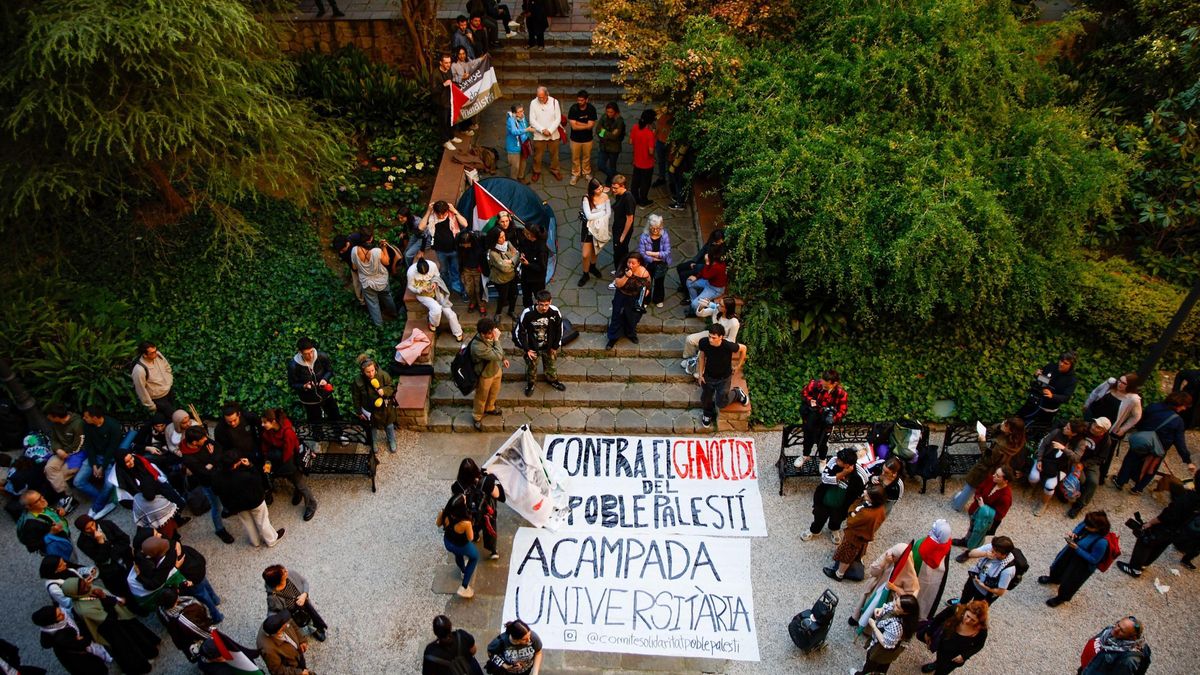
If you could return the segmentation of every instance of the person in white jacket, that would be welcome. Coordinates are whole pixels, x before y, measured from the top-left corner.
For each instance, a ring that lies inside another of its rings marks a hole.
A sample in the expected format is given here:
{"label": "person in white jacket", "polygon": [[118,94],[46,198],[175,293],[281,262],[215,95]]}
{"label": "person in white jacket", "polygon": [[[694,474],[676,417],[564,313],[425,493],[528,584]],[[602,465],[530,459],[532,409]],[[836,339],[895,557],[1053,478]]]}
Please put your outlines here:
{"label": "person in white jacket", "polygon": [[548,95],[548,90],[544,87],[538,87],[536,97],[530,101],[528,108],[528,123],[534,146],[533,156],[532,181],[540,180],[543,154],[549,149],[550,153],[550,163],[551,173],[556,180],[562,181],[559,165],[559,155],[560,127],[562,123],[562,111],[558,100]]}
{"label": "person in white jacket", "polygon": [[611,234],[611,224],[612,212],[607,189],[595,178],[589,182],[586,195],[582,198],[580,212],[583,216],[581,224],[581,243],[582,259],[580,268],[582,275],[578,283],[581,288],[589,279],[589,271],[599,279],[600,274],[596,267],[599,252],[608,241]]}
{"label": "person in white jacket", "polygon": [[[1134,430],[1142,416],[1142,401],[1140,396],[1141,378],[1135,373],[1130,372],[1115,378],[1109,378],[1094,389],[1084,402],[1084,419],[1090,423],[1099,418],[1106,418],[1113,423],[1109,432],[1112,441],[1111,448],[1115,451],[1126,434]],[[1110,452],[1099,468],[1099,484],[1103,485],[1109,472],[1111,461],[1115,452]]]}
{"label": "person in white jacket", "polygon": [[[428,324],[431,336],[435,336],[442,318],[445,317],[456,340],[462,342],[463,332],[457,316],[450,304],[449,293],[440,277],[437,264],[420,256],[407,270],[407,288],[428,311]],[[439,294],[439,284],[443,290]]]}

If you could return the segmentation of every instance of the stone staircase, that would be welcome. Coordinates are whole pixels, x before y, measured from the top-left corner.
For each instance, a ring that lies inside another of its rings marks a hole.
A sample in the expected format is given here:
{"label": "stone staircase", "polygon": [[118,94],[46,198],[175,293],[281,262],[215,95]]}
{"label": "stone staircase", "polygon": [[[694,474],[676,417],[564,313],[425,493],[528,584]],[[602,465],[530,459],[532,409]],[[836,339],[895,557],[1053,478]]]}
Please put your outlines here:
{"label": "stone staircase", "polygon": [[[504,413],[499,416],[484,416],[485,431],[511,431],[526,423],[543,432],[574,432],[632,434],[655,433],[707,433],[714,429],[701,426],[700,387],[679,366],[685,334],[703,329],[703,324],[695,319],[656,320],[649,312],[639,331],[639,345],[623,339],[610,351],[604,349],[606,324],[597,316],[573,322],[581,335],[559,353],[558,366],[559,378],[568,388],[561,392],[548,386],[540,376],[530,397],[524,396],[524,361],[509,337],[512,321],[502,316],[502,342],[512,364],[505,373],[497,403]],[[440,332],[432,355],[435,369],[428,428],[433,431],[473,432],[472,397],[460,394],[450,377],[450,364],[460,345],[448,333]],[[738,431],[747,430],[750,407],[732,403],[718,414],[717,431]],[[478,315],[468,320],[465,308],[456,306],[468,338],[475,333],[471,327]],[[406,300],[411,315],[424,317],[424,309],[412,298]],[[737,375],[738,386],[746,387]]]}
{"label": "stone staircase", "polygon": [[612,56],[591,54],[591,34],[587,32],[547,32],[545,50],[531,50],[525,47],[525,34],[514,34],[505,40],[503,48],[492,53],[493,62],[503,95],[520,100],[532,97],[538,86],[544,86],[566,106],[574,102],[575,94],[579,89],[589,90],[593,104],[602,110],[604,103],[610,100],[620,100],[625,89],[611,80],[618,71],[618,60]]}

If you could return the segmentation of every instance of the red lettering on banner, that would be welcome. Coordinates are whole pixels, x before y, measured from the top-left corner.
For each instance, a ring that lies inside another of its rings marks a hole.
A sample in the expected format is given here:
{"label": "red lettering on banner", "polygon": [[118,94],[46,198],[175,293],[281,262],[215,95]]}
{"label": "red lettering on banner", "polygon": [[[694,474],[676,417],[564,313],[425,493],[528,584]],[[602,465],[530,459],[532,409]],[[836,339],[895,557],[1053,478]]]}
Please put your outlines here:
{"label": "red lettering on banner", "polygon": [[671,461],[677,475],[680,479],[714,479],[734,481],[757,478],[752,443],[736,439],[680,439],[673,444]]}
{"label": "red lettering on banner", "polygon": [[686,479],[690,477],[687,462],[681,467],[677,461],[679,454],[678,450],[681,445],[685,446],[685,455],[688,441],[681,439],[675,441],[672,447],[671,456],[671,462],[674,467],[677,478]]}

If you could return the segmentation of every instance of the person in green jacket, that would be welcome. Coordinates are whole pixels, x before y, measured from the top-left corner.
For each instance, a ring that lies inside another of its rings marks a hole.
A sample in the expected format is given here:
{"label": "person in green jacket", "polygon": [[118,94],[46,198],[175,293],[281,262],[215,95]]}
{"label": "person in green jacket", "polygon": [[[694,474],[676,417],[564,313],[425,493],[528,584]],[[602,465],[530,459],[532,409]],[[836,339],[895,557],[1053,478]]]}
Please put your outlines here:
{"label": "person in green jacket", "polygon": [[626,131],[625,123],[616,102],[610,102],[606,105],[605,113],[600,119],[598,125],[599,129],[597,133],[600,143],[600,158],[599,167],[605,174],[605,183],[607,187],[611,187],[613,178],[617,173],[617,163]]}
{"label": "person in green jacket", "polygon": [[351,384],[351,390],[354,409],[360,419],[371,424],[375,430],[384,429],[387,438],[389,452],[396,452],[395,429],[399,416],[394,398],[395,388],[392,377],[386,372],[378,368],[376,363],[367,354],[360,354],[356,360],[360,367],[360,374],[354,378]]}
{"label": "person in green jacket", "polygon": [[82,415],[84,423],[84,441],[82,450],[85,454],[85,459],[74,479],[74,486],[93,500],[88,515],[97,521],[116,507],[116,496],[113,487],[106,480],[107,473],[114,463],[116,454],[123,437],[121,426],[116,420],[106,415],[105,409],[98,405],[88,405]]}
{"label": "person in green jacket", "polygon": [[480,319],[477,326],[478,334],[471,340],[470,353],[478,378],[474,394],[473,417],[475,431],[483,431],[482,420],[484,414],[493,415],[502,415],[502,410],[495,405],[501,385],[503,370],[510,366],[509,360],[505,358],[503,349],[500,343],[500,330],[493,319],[486,317]]}

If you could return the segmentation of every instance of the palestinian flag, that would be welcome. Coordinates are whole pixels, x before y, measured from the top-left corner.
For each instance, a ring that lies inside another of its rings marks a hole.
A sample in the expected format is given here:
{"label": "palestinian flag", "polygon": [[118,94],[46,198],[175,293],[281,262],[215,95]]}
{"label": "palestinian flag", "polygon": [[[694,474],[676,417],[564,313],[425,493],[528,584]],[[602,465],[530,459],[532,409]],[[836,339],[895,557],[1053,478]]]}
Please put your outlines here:
{"label": "palestinian flag", "polygon": [[201,654],[205,661],[212,663],[223,663],[234,672],[250,675],[264,675],[248,652],[257,658],[259,652],[243,647],[219,631],[212,629],[210,635],[201,648]]}
{"label": "palestinian flag", "polygon": [[501,93],[489,53],[481,57],[467,62],[468,70],[463,79],[462,84],[451,82],[451,94],[450,121],[452,125],[477,114],[493,101],[501,97]]}
{"label": "palestinian flag", "polygon": [[478,182],[473,184],[475,206],[472,215],[474,231],[485,233],[494,227],[498,214],[503,211],[513,214],[512,210],[505,205]]}

